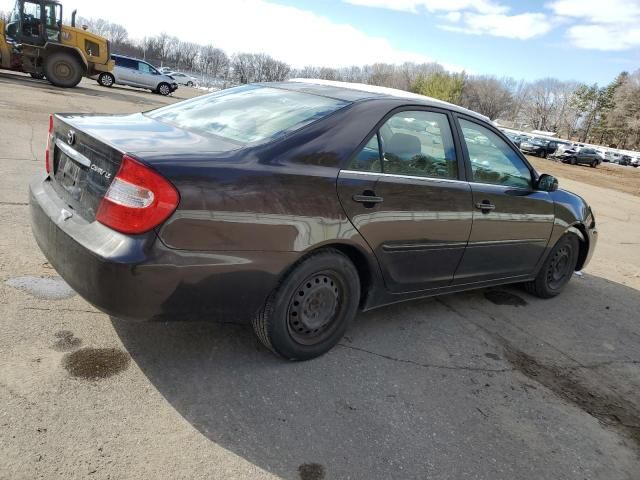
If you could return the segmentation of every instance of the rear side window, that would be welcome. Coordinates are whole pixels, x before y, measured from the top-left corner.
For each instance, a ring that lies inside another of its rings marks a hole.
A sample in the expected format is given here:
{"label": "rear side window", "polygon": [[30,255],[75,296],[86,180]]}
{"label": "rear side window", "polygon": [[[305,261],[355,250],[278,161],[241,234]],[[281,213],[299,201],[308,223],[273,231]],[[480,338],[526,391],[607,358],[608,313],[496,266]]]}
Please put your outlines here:
{"label": "rear side window", "polygon": [[349,169],[359,171],[381,173],[380,149],[379,146],[378,134],[376,133],[358,153],[351,162]]}
{"label": "rear side window", "polygon": [[391,117],[380,129],[380,134],[383,157],[383,173],[439,178],[456,179],[458,176],[457,163],[452,135],[447,115],[442,113],[423,111],[403,111]]}
{"label": "rear side window", "polygon": [[531,186],[531,173],[527,166],[512,148],[496,134],[489,129],[470,121],[459,119],[460,124],[469,155],[474,182],[513,186],[525,188]]}
{"label": "rear side window", "polygon": [[392,116],[353,159],[349,167],[353,170],[435,178],[457,179],[458,171],[455,151],[450,124],[447,116],[441,113],[424,111],[403,111]]}
{"label": "rear side window", "polygon": [[114,56],[113,58],[114,58],[116,65],[117,66],[125,68],[137,69],[138,67],[138,62],[132,59],[121,57]]}
{"label": "rear side window", "polygon": [[324,117],[348,105],[349,102],[321,96],[256,85],[249,85],[230,89],[158,109],[148,113],[149,117],[162,121],[168,122],[181,128],[207,134],[215,135],[240,144],[246,144],[266,140],[273,140]]}

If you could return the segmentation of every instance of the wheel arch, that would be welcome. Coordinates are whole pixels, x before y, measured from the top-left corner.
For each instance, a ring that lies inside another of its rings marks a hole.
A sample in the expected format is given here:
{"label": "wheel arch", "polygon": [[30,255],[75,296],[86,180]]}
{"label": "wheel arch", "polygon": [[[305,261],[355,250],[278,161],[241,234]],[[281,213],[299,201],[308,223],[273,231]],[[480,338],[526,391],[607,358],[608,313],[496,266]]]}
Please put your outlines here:
{"label": "wheel arch", "polygon": [[335,250],[346,256],[353,264],[357,270],[360,281],[360,308],[365,308],[369,302],[370,297],[375,290],[378,284],[377,265],[370,257],[374,253],[364,251],[362,247],[351,243],[334,242],[330,242],[313,246],[304,252],[297,261],[282,272],[280,282],[301,262],[307,258],[324,250]]}
{"label": "wheel arch", "polygon": [[565,233],[571,233],[577,236],[579,240],[580,249],[579,251],[578,262],[576,266],[576,271],[580,271],[583,267],[587,257],[589,250],[589,243],[586,226],[579,222],[567,228]]}

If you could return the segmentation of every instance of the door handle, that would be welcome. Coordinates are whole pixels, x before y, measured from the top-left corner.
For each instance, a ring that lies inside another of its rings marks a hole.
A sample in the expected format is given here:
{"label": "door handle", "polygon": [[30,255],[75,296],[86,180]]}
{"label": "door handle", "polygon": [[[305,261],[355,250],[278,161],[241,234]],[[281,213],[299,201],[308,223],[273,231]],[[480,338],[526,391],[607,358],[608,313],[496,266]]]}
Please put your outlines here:
{"label": "door handle", "polygon": [[487,200],[483,200],[482,202],[479,202],[475,204],[476,208],[477,208],[483,211],[483,213],[490,213],[488,212],[496,209],[495,205],[491,203]]}
{"label": "door handle", "polygon": [[371,208],[380,203],[384,201],[383,197],[376,196],[374,192],[370,190],[366,190],[361,194],[356,194],[352,196],[353,201],[363,204],[366,208]]}

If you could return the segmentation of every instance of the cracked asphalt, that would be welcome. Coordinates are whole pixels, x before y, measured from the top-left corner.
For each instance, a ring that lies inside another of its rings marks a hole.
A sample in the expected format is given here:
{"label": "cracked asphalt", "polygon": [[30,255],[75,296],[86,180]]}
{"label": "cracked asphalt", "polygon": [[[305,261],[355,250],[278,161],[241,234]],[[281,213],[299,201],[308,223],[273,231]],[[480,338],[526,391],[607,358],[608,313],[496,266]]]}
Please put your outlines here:
{"label": "cracked asphalt", "polygon": [[[144,110],[195,94],[182,88],[170,99],[126,88],[103,89],[87,79],[77,89],[61,90],[21,75],[0,73],[0,342],[0,478],[21,479],[49,478],[264,479],[636,479],[640,478],[640,252],[640,197],[560,176],[560,184],[584,196],[594,208],[601,238],[593,261],[581,276],[575,276],[561,297],[542,301],[515,287],[475,291],[397,305],[360,315],[340,345],[323,357],[303,364],[279,361],[257,343],[250,328],[229,323],[130,323],[106,316],[69,291],[43,257],[29,233],[27,181],[41,170],[49,112],[131,112]],[[534,160],[542,171],[547,161]]]}

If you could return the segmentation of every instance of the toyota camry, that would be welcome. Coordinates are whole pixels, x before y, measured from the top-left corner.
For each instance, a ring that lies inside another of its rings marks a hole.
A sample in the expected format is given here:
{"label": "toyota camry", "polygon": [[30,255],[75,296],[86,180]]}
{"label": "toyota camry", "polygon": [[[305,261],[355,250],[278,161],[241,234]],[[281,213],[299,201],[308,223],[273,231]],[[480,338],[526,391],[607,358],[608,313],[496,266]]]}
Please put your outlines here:
{"label": "toyota camry", "polygon": [[130,320],[199,318],[215,321],[250,322],[264,345],[286,359],[305,360],[325,353],[340,340],[357,312],[406,300],[502,284],[522,283],[531,294],[548,299],[560,293],[575,272],[586,266],[598,239],[593,212],[581,197],[560,189],[554,176],[539,173],[492,122],[476,113],[444,102],[394,89],[316,80],[295,80],[287,82],[245,85],[146,112],[126,115],[56,114],[50,120],[44,172],[30,184],[30,207],[33,233],[44,254],[61,276],[85,299],[111,316]]}

